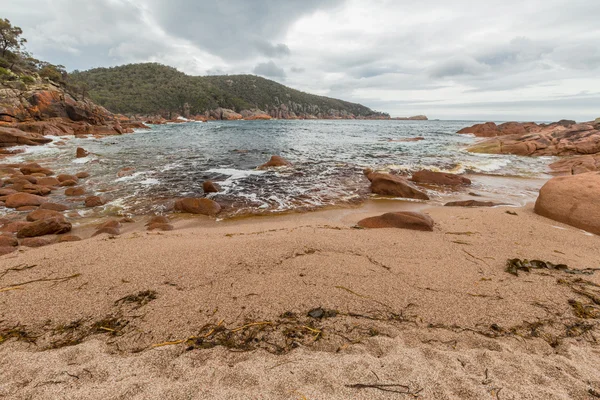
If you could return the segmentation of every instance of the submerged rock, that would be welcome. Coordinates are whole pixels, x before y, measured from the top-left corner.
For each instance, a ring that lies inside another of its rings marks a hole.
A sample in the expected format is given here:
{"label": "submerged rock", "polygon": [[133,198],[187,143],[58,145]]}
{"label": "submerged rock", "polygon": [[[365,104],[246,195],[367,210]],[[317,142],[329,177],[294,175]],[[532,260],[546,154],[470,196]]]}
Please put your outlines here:
{"label": "submerged rock", "polygon": [[545,217],[600,235],[600,193],[600,172],[589,172],[571,176],[557,177],[550,180],[542,187],[534,209],[536,213]]}
{"label": "submerged rock", "polygon": [[220,186],[209,180],[204,182],[203,183],[203,189],[204,193],[216,193],[220,191]]}
{"label": "submerged rock", "polygon": [[433,231],[434,221],[430,216],[422,213],[414,212],[395,212],[391,213],[386,213],[380,216],[368,218],[359,221],[357,225],[364,228],[398,228],[425,231]]}
{"label": "submerged rock", "polygon": [[373,173],[368,170],[364,172],[367,174],[367,178],[371,181],[371,191],[376,194],[390,196],[425,200],[429,200],[429,196],[415,187],[407,180],[401,177],[382,173]]}
{"label": "submerged rock", "polygon": [[92,207],[103,206],[101,205],[107,204],[105,200],[99,196],[90,196],[86,198],[84,204],[86,205],[84,206],[89,208]]}
{"label": "submerged rock", "polygon": [[86,150],[84,148],[78,147],[77,146],[76,153],[76,158],[83,158],[87,157],[90,153]]}
{"label": "submerged rock", "polygon": [[258,167],[258,169],[266,169],[272,167],[289,167],[293,165],[282,157],[277,155],[273,155],[268,162]]}

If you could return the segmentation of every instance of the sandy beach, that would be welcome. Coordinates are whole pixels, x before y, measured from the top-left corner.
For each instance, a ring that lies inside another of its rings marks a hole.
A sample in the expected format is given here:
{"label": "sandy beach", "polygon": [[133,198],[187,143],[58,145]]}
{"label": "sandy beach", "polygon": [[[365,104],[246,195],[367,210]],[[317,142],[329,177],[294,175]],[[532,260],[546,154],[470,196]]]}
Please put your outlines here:
{"label": "sandy beach", "polygon": [[[176,217],[172,232],[145,232],[142,220],[124,225],[121,236],[100,235],[84,241],[20,250],[0,259],[0,397],[14,399],[373,399],[398,398],[449,399],[589,399],[600,394],[600,354],[596,343],[600,273],[585,269],[600,268],[599,237],[536,215],[531,204],[524,207],[466,208],[432,207],[397,201],[370,201],[361,207],[299,214],[220,221],[204,217]],[[418,207],[436,221],[433,233],[396,229],[355,229],[355,225],[361,218]],[[514,275],[506,272],[506,260],[517,258],[566,264],[570,270],[536,269]]]}

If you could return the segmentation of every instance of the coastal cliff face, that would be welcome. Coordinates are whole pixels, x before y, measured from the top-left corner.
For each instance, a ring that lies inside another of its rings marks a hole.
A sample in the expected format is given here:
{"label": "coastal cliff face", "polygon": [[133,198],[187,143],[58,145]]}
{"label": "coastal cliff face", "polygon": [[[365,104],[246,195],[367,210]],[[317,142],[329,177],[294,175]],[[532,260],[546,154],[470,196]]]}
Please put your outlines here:
{"label": "coastal cliff face", "polygon": [[45,135],[113,135],[133,132],[127,118],[117,117],[103,107],[97,105],[88,99],[77,98],[63,87],[48,80],[38,78],[28,85],[21,82],[7,82],[0,85],[0,147],[8,147],[13,145],[24,144],[34,145],[48,143],[49,139],[44,138]]}

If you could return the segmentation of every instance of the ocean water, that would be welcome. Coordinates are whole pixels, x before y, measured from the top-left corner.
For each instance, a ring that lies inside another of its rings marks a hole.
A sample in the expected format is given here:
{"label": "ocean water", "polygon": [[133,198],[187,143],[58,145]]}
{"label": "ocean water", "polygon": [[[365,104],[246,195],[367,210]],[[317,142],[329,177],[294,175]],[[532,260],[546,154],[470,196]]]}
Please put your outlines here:
{"label": "ocean water", "polygon": [[[474,186],[459,192],[425,188],[435,202],[442,203],[448,199],[466,196],[466,191],[476,191],[485,197],[505,199],[512,204],[530,199],[539,187],[539,182],[547,179],[546,170],[551,158],[533,158],[513,156],[472,154],[465,151],[466,147],[478,139],[468,135],[458,135],[456,131],[479,121],[295,121],[281,120],[277,121],[232,121],[159,125],[128,135],[81,139],[69,137],[65,146],[58,146],[54,143],[39,147],[28,147],[25,153],[12,157],[4,162],[36,161],[61,173],[87,171],[92,175],[84,184],[90,193],[100,194],[112,200],[102,212],[109,214],[142,214],[167,210],[174,198],[185,196],[203,196],[202,183],[209,178],[223,187],[222,193],[207,195],[225,206],[224,217],[248,214],[303,210],[361,202],[369,197],[368,182],[362,172],[364,167],[406,174],[424,168],[448,172],[469,174],[474,180]],[[294,164],[293,168],[260,171],[255,168],[266,161],[274,154],[279,154]],[[78,145],[94,154],[78,160],[73,156]],[[135,168],[134,174],[119,179],[116,172],[125,167]],[[394,140],[418,137],[426,139],[418,142],[399,142]],[[99,211],[81,210],[83,214]],[[55,142],[63,139],[54,137]]]}

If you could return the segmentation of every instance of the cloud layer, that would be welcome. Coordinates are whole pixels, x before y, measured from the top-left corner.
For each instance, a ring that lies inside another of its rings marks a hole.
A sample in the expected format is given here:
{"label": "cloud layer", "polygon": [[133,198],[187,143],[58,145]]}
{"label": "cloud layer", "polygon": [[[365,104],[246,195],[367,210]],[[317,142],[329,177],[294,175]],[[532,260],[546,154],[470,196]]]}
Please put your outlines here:
{"label": "cloud layer", "polygon": [[597,27],[600,4],[597,0],[488,0],[484,2],[432,0],[415,1],[376,0],[369,2],[357,0],[223,0],[218,2],[198,0],[20,0],[2,5],[2,15],[23,28],[29,49],[39,58],[65,65],[69,70],[136,62],[155,61],[174,66],[188,74],[255,73],[302,90],[358,102],[398,116],[422,114],[441,119],[548,120],[567,118],[585,120],[600,117],[600,31]]}

